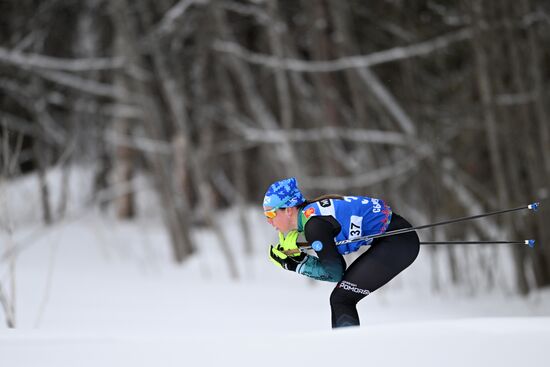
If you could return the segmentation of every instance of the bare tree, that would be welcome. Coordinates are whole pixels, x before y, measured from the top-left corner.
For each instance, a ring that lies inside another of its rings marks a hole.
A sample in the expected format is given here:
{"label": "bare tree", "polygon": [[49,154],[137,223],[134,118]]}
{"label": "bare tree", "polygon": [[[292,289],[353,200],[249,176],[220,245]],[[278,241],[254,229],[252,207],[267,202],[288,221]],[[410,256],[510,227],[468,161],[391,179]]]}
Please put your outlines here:
{"label": "bare tree", "polygon": [[4,242],[6,246],[2,251],[10,254],[7,263],[7,269],[8,279],[6,283],[0,278],[0,304],[4,312],[6,324],[9,328],[16,328],[16,270],[17,256],[14,250],[15,246],[13,234],[15,230],[10,206],[8,207],[5,189],[6,181],[17,173],[17,165],[22,146],[22,140],[23,134],[13,134],[4,127],[0,136],[2,144],[2,155],[0,175],[0,205],[2,216],[0,219],[0,224],[5,240]]}
{"label": "bare tree", "polygon": [[[42,165],[25,169],[40,171],[44,217],[55,221],[44,176],[65,155],[78,165],[90,151],[97,163],[97,183],[103,193],[112,191],[107,178],[114,172],[123,195],[107,195],[130,215],[137,195],[132,188],[137,171],[154,182],[175,259],[180,262],[194,253],[193,226],[207,225],[216,236],[231,272],[236,277],[235,258],[223,227],[213,212],[236,206],[247,253],[251,251],[251,235],[245,214],[248,204],[258,205],[266,186],[278,177],[296,175],[308,195],[325,192],[364,193],[386,197],[398,209],[406,207],[414,222],[471,214],[548,197],[550,171],[548,91],[549,24],[547,8],[542,0],[434,4],[423,0],[397,3],[328,0],[294,1],[119,0],[110,2],[87,0],[82,7],[70,2],[40,2],[39,11],[25,6],[8,11],[5,31],[0,36],[0,125],[25,137],[19,166],[35,164],[28,154],[34,148]],[[504,280],[500,250],[465,249],[433,250],[434,261],[444,257],[450,265],[448,271],[457,284],[496,286]],[[548,212],[544,207],[536,217],[505,217],[488,219],[425,235],[440,239],[463,236],[497,239],[533,235],[540,241],[549,241]],[[545,248],[532,250],[513,249],[518,290],[523,293],[550,284],[550,251]],[[67,141],[76,141],[74,154],[67,154]],[[464,271],[481,265],[484,269],[480,273]],[[62,42],[60,34],[71,35],[71,42]],[[66,13],[67,22],[51,21]]]}

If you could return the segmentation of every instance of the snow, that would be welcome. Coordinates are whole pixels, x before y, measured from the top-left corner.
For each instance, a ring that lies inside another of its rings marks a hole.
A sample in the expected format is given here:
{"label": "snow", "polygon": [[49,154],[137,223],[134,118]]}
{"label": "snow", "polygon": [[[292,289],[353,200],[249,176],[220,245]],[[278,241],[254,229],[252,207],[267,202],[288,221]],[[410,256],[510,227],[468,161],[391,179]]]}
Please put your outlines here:
{"label": "snow", "polygon": [[[167,237],[161,224],[150,212],[133,222],[116,221],[110,213],[72,207],[78,215],[48,228],[40,227],[38,204],[31,177],[4,188],[4,210],[13,212],[14,244],[24,246],[16,265],[17,296],[16,301],[17,329],[9,329],[0,323],[0,367],[119,366],[279,366],[296,365],[319,366],[351,365],[360,366],[515,366],[527,364],[531,367],[548,365],[546,354],[550,343],[550,290],[543,290],[522,298],[505,287],[489,292],[472,293],[443,283],[439,293],[433,292],[428,252],[424,250],[413,265],[384,288],[370,295],[358,305],[362,327],[331,331],[328,298],[333,285],[310,280],[274,267],[265,256],[267,245],[276,235],[253,208],[248,213],[253,229],[255,255],[245,257],[233,210],[219,213],[232,240],[241,276],[239,280],[230,279],[227,265],[212,234],[203,230],[194,234],[200,245],[198,253],[179,267],[171,261]],[[83,185],[72,185],[81,189],[71,193],[72,200],[84,202],[87,194]],[[7,262],[0,263],[0,280],[6,289],[8,277]],[[9,237],[3,230],[0,236],[2,253]]]}
{"label": "snow", "polygon": [[158,333],[132,332],[71,332],[9,332],[1,338],[2,359],[10,366],[70,366],[146,366],[150,365],[171,366],[191,365],[196,366],[266,366],[297,365],[320,366],[351,365],[380,365],[387,366],[410,365],[417,366],[517,366],[522,365],[545,366],[550,320],[544,319],[515,318],[511,319],[469,319],[445,321],[416,322],[399,324],[377,325],[356,329],[332,331],[273,332],[190,332],[183,330]]}

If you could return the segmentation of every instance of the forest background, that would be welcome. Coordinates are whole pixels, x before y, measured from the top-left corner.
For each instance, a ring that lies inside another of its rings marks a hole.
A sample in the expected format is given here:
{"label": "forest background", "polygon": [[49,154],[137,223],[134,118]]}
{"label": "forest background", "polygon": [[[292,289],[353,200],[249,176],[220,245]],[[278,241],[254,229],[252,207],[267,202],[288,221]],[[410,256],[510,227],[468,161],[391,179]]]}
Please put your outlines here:
{"label": "forest background", "polygon": [[[537,247],[464,247],[426,247],[435,259],[445,258],[445,269],[454,284],[479,289],[480,283],[471,279],[472,269],[483,272],[482,290],[502,286],[500,267],[511,262],[512,292],[524,294],[550,285],[550,211],[545,204],[550,184],[550,5],[544,0],[463,1],[209,0],[68,0],[22,1],[1,0],[0,5],[0,121],[1,163],[0,190],[21,177],[36,174],[38,201],[32,204],[44,229],[71,218],[70,176],[81,166],[93,172],[86,207],[102,209],[106,216],[131,221],[141,215],[137,203],[143,191],[154,191],[175,261],[184,265],[201,245],[193,234],[196,229],[211,230],[235,280],[244,276],[234,257],[253,254],[253,224],[245,214],[251,207],[260,212],[262,196],[271,181],[295,175],[308,198],[327,193],[380,197],[416,225],[542,201],[538,215],[510,214],[422,231],[424,240],[496,240],[537,239]],[[9,325],[14,264],[23,248],[15,241],[3,241],[0,248],[0,297]],[[225,209],[233,209],[243,241],[237,244],[223,231]],[[0,225],[6,239],[13,235],[16,227],[4,205]],[[47,177],[53,169],[61,172],[55,185]]]}

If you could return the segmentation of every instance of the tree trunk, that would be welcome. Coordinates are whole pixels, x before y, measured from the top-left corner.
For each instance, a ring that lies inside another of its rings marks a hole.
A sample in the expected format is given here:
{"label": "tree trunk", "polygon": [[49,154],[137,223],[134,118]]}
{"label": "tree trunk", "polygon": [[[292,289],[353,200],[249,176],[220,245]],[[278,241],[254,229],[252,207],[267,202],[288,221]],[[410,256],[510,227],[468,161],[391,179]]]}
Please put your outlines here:
{"label": "tree trunk", "polygon": [[[476,64],[476,75],[481,103],[483,110],[483,120],[491,164],[493,179],[496,186],[499,207],[504,208],[509,207],[509,195],[498,135],[498,127],[494,104],[494,95],[491,83],[491,77],[488,58],[486,48],[491,41],[488,37],[488,31],[484,30],[484,26],[489,21],[484,15],[483,4],[476,1],[471,1],[471,11],[474,21],[474,36],[472,39],[472,43]],[[515,259],[518,291],[523,294],[528,293],[528,287],[522,255],[515,250]],[[506,228],[511,228],[511,223],[507,216],[505,220]]]}
{"label": "tree trunk", "polygon": [[38,175],[39,190],[40,194],[42,211],[42,217],[44,224],[48,225],[52,224],[53,220],[50,198],[50,193],[47,175],[48,158],[50,155],[47,148],[40,139],[36,139],[33,145],[33,149]]}
{"label": "tree trunk", "polygon": [[[153,175],[163,211],[163,218],[169,232],[175,261],[181,262],[195,251],[190,238],[189,214],[183,197],[175,192],[173,172],[174,162],[169,157],[163,156],[158,153],[151,153],[150,159]],[[134,36],[138,33],[134,16],[128,12],[130,8],[126,0],[117,0],[110,3],[110,9],[116,29],[117,35],[126,47],[124,49],[124,57],[127,62],[128,67],[127,71],[144,70],[142,61],[138,50],[137,41]],[[146,131],[153,140],[164,140],[164,122],[162,118],[162,109],[153,95],[150,86],[143,80],[133,78],[132,104],[142,109],[143,123]]]}

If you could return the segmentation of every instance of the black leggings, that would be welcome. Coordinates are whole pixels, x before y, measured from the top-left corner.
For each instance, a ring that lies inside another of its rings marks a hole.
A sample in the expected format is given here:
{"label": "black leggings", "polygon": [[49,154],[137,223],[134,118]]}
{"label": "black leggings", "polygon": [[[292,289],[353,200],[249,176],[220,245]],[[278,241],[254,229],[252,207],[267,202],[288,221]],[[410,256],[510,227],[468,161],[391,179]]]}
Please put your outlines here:
{"label": "black leggings", "polygon": [[[419,252],[419,239],[415,231],[407,233],[379,238],[374,240],[370,248],[352,263],[344,273],[343,279],[337,284],[330,297],[330,301],[332,317],[332,328],[359,325],[359,318],[356,308],[356,304],[367,295],[383,286],[412,263],[416,258]],[[394,213],[387,231],[410,227],[410,223],[400,216]]]}

